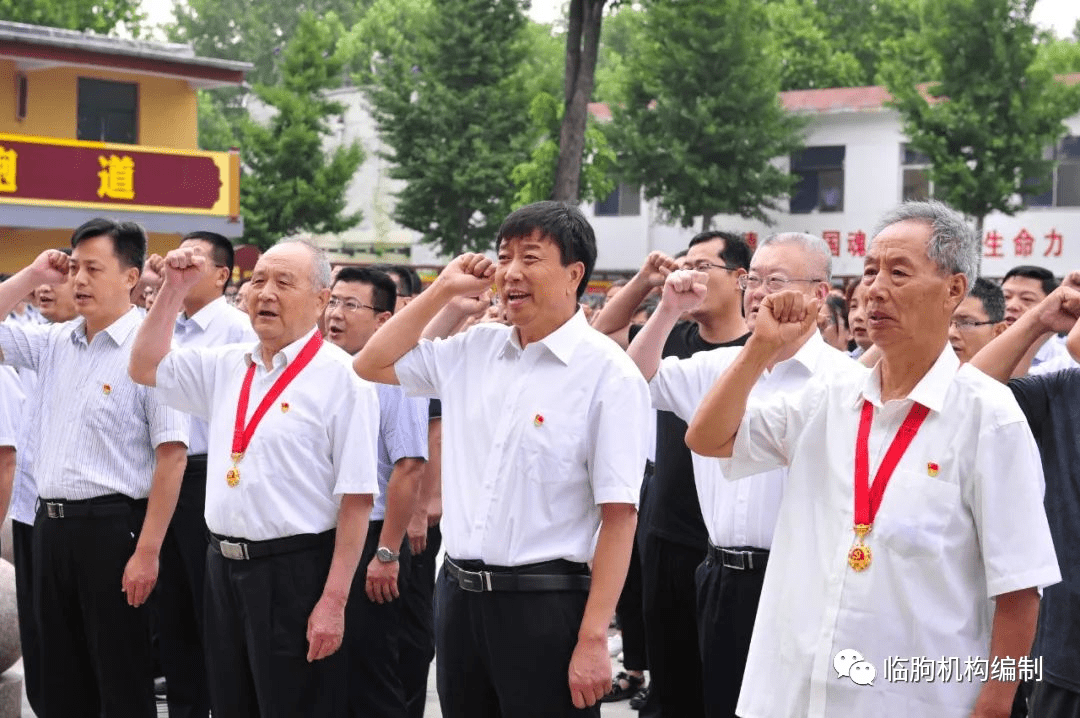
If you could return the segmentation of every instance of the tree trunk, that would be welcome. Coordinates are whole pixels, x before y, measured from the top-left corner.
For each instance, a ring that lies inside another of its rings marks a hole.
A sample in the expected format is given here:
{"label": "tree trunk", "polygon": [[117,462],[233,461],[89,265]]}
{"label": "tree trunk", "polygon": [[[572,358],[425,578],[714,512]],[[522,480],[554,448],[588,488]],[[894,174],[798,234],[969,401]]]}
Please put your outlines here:
{"label": "tree trunk", "polygon": [[701,232],[707,232],[711,230],[712,222],[714,214],[707,214],[702,216],[702,223]]}
{"label": "tree trunk", "polygon": [[552,198],[559,201],[578,202],[580,198],[580,179],[584,148],[584,137],[587,120],[587,109],[593,89],[603,11],[606,0],[571,0],[569,11],[564,86],[564,114],[560,130],[559,153]]}

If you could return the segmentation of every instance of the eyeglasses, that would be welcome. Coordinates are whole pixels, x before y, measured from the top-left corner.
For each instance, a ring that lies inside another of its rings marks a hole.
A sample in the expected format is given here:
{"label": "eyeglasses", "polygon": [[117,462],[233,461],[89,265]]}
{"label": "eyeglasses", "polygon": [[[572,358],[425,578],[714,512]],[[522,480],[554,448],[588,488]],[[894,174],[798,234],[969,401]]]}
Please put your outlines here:
{"label": "eyeglasses", "polygon": [[764,279],[753,274],[739,276],[738,283],[741,289],[746,290],[755,290],[764,284],[768,292],[776,292],[783,291],[791,283],[816,283],[826,281],[822,279],[805,279],[801,278],[793,279],[786,278],[778,275],[772,275]]}
{"label": "eyeglasses", "polygon": [[354,313],[362,309],[368,309],[377,312],[385,311],[374,306],[363,304],[352,299],[342,301],[341,299],[335,297],[331,297],[328,302],[327,307],[330,311],[336,309],[340,306],[349,312]]}
{"label": "eyeglasses", "polygon": [[990,320],[984,321],[980,321],[964,318],[958,319],[954,318],[950,320],[950,325],[961,331],[969,330],[979,326],[989,325],[998,323]]}
{"label": "eyeglasses", "polygon": [[728,271],[736,271],[740,268],[724,265],[715,264],[707,261],[700,261],[696,263],[688,265],[688,268],[696,271],[707,272],[712,269],[722,269]]}

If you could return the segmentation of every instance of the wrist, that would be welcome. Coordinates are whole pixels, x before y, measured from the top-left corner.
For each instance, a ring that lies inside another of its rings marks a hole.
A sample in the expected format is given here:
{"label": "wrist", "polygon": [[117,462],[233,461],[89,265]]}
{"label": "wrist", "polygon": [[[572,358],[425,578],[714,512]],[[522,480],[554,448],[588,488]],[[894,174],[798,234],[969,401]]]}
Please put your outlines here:
{"label": "wrist", "polygon": [[319,601],[325,603],[331,608],[338,611],[344,611],[348,598],[348,593],[336,590],[325,589]]}

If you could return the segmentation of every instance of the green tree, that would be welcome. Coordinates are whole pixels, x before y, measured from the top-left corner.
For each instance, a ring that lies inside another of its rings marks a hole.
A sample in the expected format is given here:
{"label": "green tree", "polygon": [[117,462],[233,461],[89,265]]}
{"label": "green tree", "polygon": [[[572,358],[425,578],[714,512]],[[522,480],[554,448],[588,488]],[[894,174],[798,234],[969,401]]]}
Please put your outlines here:
{"label": "green tree", "polygon": [[233,147],[238,146],[237,132],[222,107],[208,91],[200,90],[197,94],[198,116],[198,139],[200,149],[212,151],[227,151]]}
{"label": "green tree", "polygon": [[684,3],[650,0],[645,6],[640,46],[628,60],[628,95],[625,107],[614,107],[612,139],[619,156],[620,176],[643,185],[646,198],[656,199],[662,210],[688,228],[700,217],[704,228],[709,228],[714,213],[734,214],[768,221],[765,209],[777,209],[777,199],[788,191],[793,180],[771,161],[798,148],[800,121],[783,111],[778,98],[780,68],[768,40],[767,20],[760,0],[706,0]]}
{"label": "green tree", "polygon": [[491,249],[500,223],[510,210],[514,196],[511,170],[527,157],[531,130],[528,112],[530,98],[521,80],[521,66],[527,51],[526,21],[519,0],[379,0],[353,33],[352,45],[359,50],[356,80],[364,86],[392,167],[389,176],[407,183],[398,194],[394,217],[398,223],[422,233],[422,240],[446,254],[455,254],[467,249]]}
{"label": "green tree", "polygon": [[614,8],[605,19],[601,39],[595,75],[594,97],[595,101],[613,104],[623,103],[625,96],[626,66],[627,58],[637,50],[639,40],[642,11],[629,3],[622,3]]}
{"label": "green tree", "polygon": [[83,31],[88,30],[101,34],[109,34],[121,23],[137,38],[145,15],[139,11],[140,0],[0,0],[0,16],[3,20]]}
{"label": "green tree", "polygon": [[309,12],[301,15],[293,37],[281,53],[281,80],[273,86],[257,84],[253,90],[258,98],[276,111],[266,127],[248,119],[241,126],[242,148],[245,170],[241,180],[241,202],[245,223],[244,241],[266,248],[283,236],[303,231],[319,233],[345,231],[360,222],[360,213],[344,215],[345,189],[363,160],[363,152],[357,143],[326,153],[322,143],[329,134],[326,119],[344,112],[343,105],[326,99],[325,90],[338,86],[345,59],[337,47],[337,39],[344,31],[333,13],[321,20]]}
{"label": "green tree", "polygon": [[904,131],[914,149],[927,155],[933,164],[930,173],[936,196],[975,219],[980,236],[984,217],[995,210],[1011,215],[1023,208],[1021,193],[1036,194],[1043,190],[1052,165],[1043,154],[1068,131],[1062,121],[1080,111],[1080,87],[1057,82],[1045,65],[1036,62],[1035,30],[1029,18],[1035,0],[944,0],[930,9],[925,26],[910,42],[921,43],[936,69],[939,82],[920,87],[907,64],[897,61],[886,67],[887,86],[904,121]]}
{"label": "green tree", "polygon": [[865,69],[854,54],[833,42],[828,33],[830,23],[815,3],[802,0],[785,0],[766,4],[766,11],[772,37],[776,43],[780,64],[782,90],[859,86],[870,83]]}

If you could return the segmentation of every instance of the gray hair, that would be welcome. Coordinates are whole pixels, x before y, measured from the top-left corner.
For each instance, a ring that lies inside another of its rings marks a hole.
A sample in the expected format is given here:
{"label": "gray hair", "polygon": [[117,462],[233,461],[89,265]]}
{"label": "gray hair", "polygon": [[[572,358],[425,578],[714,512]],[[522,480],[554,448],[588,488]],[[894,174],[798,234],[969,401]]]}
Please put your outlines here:
{"label": "gray hair", "polygon": [[831,282],[831,274],[832,256],[829,246],[822,238],[808,233],[796,232],[783,232],[771,235],[757,244],[759,249],[772,245],[794,245],[799,247],[819,261],[819,268],[824,275],[823,282]]}
{"label": "gray hair", "polygon": [[293,244],[303,245],[310,252],[312,263],[312,273],[310,278],[313,288],[317,291],[331,288],[332,276],[331,267],[327,254],[313,243],[310,238],[303,236],[295,236],[281,239],[273,246],[275,247]]}
{"label": "gray hair", "polygon": [[945,204],[935,200],[905,202],[885,215],[879,222],[874,231],[874,238],[890,225],[905,221],[923,222],[931,227],[931,236],[927,248],[927,256],[945,274],[965,274],[969,288],[973,287],[980,269],[980,240],[961,214]]}

